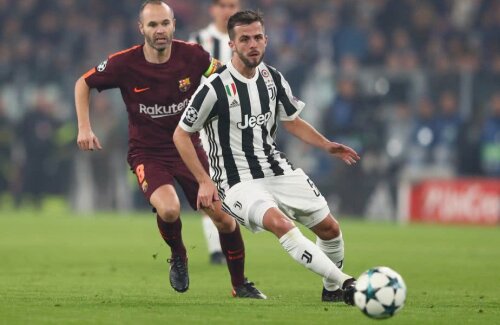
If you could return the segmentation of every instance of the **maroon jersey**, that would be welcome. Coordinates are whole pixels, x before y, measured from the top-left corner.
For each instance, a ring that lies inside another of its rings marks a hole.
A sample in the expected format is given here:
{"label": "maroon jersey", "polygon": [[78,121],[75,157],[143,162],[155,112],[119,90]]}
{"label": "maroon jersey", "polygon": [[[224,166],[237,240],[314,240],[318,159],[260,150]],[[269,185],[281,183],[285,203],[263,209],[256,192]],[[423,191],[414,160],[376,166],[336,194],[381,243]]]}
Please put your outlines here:
{"label": "maroon jersey", "polygon": [[[197,44],[174,40],[172,44],[171,55],[168,61],[162,64],[147,63],[143,51],[143,45],[138,45],[123,51],[110,55],[107,59],[84,75],[85,81],[90,88],[95,88],[99,91],[112,88],[119,88],[127,109],[129,121],[129,147],[128,160],[131,165],[134,159],[140,157],[153,157],[168,161],[181,160],[173,142],[173,134],[181,116],[190,98],[197,88],[203,75],[210,75],[216,63],[202,47]],[[195,146],[201,146],[199,135],[194,133],[192,139]]]}

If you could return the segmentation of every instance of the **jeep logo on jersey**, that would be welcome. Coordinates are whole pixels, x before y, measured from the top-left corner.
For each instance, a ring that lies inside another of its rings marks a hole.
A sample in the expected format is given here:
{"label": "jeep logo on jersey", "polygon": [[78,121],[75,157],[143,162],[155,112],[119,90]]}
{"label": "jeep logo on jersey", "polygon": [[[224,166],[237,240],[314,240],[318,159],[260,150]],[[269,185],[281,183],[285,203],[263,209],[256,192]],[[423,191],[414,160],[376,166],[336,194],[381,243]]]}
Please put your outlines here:
{"label": "jeep logo on jersey", "polygon": [[104,70],[106,67],[108,60],[104,60],[104,61],[100,63],[97,67],[97,71],[100,72],[104,71]]}
{"label": "jeep logo on jersey", "polygon": [[175,115],[183,112],[184,108],[188,105],[189,99],[185,99],[185,100],[179,103],[175,103],[169,106],[155,104],[154,106],[147,106],[143,104],[139,104],[139,112],[143,114],[147,114],[153,118],[159,118],[167,116]]}
{"label": "jeep logo on jersey", "polygon": [[271,118],[272,113],[271,112],[267,112],[264,114],[260,114],[256,116],[251,115],[251,116],[248,115],[244,115],[244,121],[242,122],[238,122],[236,126],[240,129],[245,129],[249,127],[252,128],[263,125],[265,123]]}

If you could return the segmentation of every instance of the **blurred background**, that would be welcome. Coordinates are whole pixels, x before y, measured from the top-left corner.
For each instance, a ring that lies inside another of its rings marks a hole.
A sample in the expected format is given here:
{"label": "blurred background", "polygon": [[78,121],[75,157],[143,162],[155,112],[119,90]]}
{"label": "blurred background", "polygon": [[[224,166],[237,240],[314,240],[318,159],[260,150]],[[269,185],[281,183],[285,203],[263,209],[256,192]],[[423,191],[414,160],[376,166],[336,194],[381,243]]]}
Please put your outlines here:
{"label": "blurred background", "polygon": [[[424,219],[473,223],[500,224],[500,0],[261,0],[243,3],[243,8],[259,9],[264,13],[269,40],[265,60],[283,73],[297,96],[307,104],[302,116],[332,140],[350,145],[363,156],[358,167],[348,167],[319,151],[294,140],[284,132],[279,133],[278,145],[295,165],[306,170],[327,199],[336,214],[386,220]],[[93,128],[105,149],[99,152],[78,152],[76,144],[77,130],[73,94],[74,84],[78,77],[113,53],[143,42],[136,25],[141,0],[47,0],[0,1],[0,213],[25,206],[43,210],[47,201],[56,199],[76,213],[117,210],[124,212],[148,208],[126,163],[127,139],[127,115],[118,90],[94,94],[91,109]],[[210,20],[207,9],[211,1],[173,0],[168,2],[174,10],[177,21],[176,38],[187,40],[190,33],[207,25]]]}

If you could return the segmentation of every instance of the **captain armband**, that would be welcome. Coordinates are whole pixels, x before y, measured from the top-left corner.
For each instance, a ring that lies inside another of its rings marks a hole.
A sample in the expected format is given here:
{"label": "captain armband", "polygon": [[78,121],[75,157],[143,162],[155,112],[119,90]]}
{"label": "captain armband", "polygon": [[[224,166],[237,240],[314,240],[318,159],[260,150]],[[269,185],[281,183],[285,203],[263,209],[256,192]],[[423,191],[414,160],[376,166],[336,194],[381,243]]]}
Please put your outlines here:
{"label": "captain armband", "polygon": [[216,59],[215,58],[211,58],[210,64],[206,71],[203,74],[203,76],[208,77],[214,73],[218,68],[222,66],[222,63]]}

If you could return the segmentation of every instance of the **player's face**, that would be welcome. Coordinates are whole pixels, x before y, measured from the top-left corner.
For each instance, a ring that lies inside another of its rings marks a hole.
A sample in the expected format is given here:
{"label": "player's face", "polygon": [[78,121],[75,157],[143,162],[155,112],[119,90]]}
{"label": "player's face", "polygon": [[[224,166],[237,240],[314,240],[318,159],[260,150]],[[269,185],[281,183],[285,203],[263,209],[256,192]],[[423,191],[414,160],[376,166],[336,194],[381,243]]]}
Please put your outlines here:
{"label": "player's face", "polygon": [[171,46],[172,41],[175,28],[175,21],[172,10],[165,4],[158,5],[154,4],[148,4],[142,11],[139,23],[139,28],[141,33],[144,37],[147,45],[160,52]]}
{"label": "player's face", "polygon": [[264,33],[264,29],[260,22],[255,22],[248,25],[239,25],[234,27],[234,39],[229,43],[231,48],[237,55],[240,60],[249,68],[255,68],[262,62],[267,42],[267,37]]}
{"label": "player's face", "polygon": [[216,25],[224,28],[225,29],[227,25],[230,16],[236,13],[240,8],[240,0],[221,0],[211,6],[211,14],[214,21]]}

